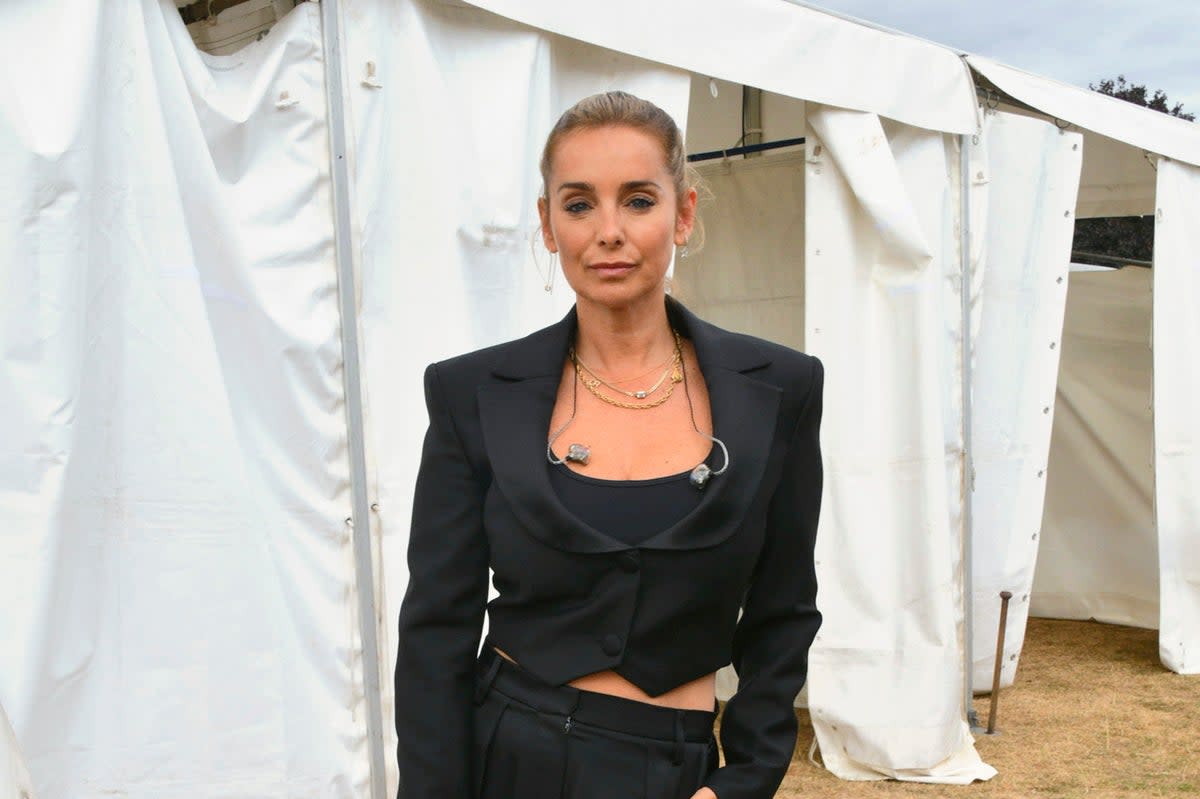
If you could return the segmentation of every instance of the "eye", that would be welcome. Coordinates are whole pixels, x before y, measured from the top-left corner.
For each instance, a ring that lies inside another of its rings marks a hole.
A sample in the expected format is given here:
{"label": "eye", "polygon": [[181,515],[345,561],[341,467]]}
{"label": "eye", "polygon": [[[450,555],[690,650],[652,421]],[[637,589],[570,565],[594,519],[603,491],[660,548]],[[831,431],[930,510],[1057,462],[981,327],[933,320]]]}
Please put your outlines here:
{"label": "eye", "polygon": [[636,210],[647,210],[655,206],[656,202],[651,198],[642,196],[638,196],[631,199],[628,204]]}
{"label": "eye", "polygon": [[590,207],[586,201],[580,200],[575,200],[568,203],[564,206],[564,209],[567,213],[577,215],[586,212]]}

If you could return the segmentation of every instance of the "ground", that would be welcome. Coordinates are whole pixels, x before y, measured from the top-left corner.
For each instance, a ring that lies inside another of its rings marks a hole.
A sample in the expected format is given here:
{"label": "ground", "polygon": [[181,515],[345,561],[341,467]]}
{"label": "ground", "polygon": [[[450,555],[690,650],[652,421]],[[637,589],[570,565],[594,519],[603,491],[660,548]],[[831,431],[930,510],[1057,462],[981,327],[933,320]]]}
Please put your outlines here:
{"label": "ground", "polygon": [[[778,795],[778,799],[835,799],[892,796],[968,799],[1122,799],[1129,797],[1200,797],[1200,724],[1191,715],[1200,709],[1200,675],[1182,676],[1167,671],[1158,660],[1157,631],[1083,622],[1031,618],[1015,684],[1000,693],[998,736],[978,736],[976,746],[982,758],[1000,772],[993,780],[964,786],[842,781],[807,761],[807,753],[814,734],[806,712],[800,710],[801,731],[792,767]],[[984,695],[974,701],[979,718],[986,722],[990,699]]]}

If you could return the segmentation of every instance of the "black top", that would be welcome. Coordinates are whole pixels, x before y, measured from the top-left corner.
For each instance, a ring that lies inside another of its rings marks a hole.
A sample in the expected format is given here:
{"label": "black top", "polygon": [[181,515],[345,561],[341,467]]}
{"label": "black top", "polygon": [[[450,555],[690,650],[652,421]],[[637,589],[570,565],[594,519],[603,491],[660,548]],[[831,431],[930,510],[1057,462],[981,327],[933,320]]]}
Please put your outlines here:
{"label": "black top", "polygon": [[[820,625],[813,554],[822,490],[822,466],[819,444],[823,373],[819,360],[782,346],[715,328],[668,299],[670,323],[692,342],[709,394],[713,424],[729,451],[729,470],[709,481],[690,513],[633,547],[573,515],[554,491],[546,463],[547,430],[576,323],[573,311],[561,322],[522,339],[431,365],[424,376],[429,422],[414,496],[408,551],[409,583],[400,613],[395,698],[399,766],[405,799],[469,799],[477,793],[478,765],[473,762],[476,662],[486,607],[490,641],[539,678],[555,686],[598,671],[613,670],[653,697],[733,663],[740,687],[725,709],[720,731],[725,763],[705,781],[720,799],[770,799],[788,769],[798,730],[792,702],[806,680],[808,650]],[[499,596],[488,603],[489,567]]]}
{"label": "black top", "polygon": [[613,480],[599,479],[573,471],[564,463],[548,465],[552,487],[564,506],[570,513],[600,532],[632,546],[636,546],[677,523],[699,504],[701,492],[690,483],[690,471],[668,476],[638,480]]}

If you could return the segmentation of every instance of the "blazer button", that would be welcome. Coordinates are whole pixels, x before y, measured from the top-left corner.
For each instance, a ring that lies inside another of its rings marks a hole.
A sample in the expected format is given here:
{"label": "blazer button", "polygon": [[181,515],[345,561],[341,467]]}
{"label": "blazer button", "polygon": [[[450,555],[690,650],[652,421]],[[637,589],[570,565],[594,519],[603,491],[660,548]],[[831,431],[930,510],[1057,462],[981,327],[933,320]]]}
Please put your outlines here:
{"label": "blazer button", "polygon": [[639,559],[637,554],[633,552],[625,552],[619,558],[619,566],[621,570],[627,573],[636,573],[640,568]]}
{"label": "blazer button", "polygon": [[609,656],[616,656],[621,652],[623,643],[622,638],[618,635],[609,633],[602,640],[602,649],[605,654]]}

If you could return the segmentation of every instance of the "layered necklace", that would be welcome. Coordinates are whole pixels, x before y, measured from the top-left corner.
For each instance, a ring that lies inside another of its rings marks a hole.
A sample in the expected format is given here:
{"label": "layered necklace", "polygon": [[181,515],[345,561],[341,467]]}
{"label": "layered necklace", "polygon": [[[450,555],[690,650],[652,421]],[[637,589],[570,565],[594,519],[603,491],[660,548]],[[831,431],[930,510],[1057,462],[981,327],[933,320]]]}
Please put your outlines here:
{"label": "layered necklace", "polygon": [[[678,332],[673,330],[674,350],[658,380],[649,388],[639,391],[630,391],[616,386],[602,378],[582,361],[572,346],[569,355],[578,379],[594,396],[607,403],[622,408],[636,410],[654,408],[663,404],[673,395],[677,383],[683,382],[681,344]],[[660,389],[669,376],[671,381],[662,395],[650,401],[633,403],[611,397],[600,391],[600,385],[636,400],[645,400]]]}
{"label": "layered necklace", "polygon": [[[672,328],[674,350],[658,379],[648,389],[631,391],[605,380],[579,358],[573,345],[568,354],[574,370],[571,414],[565,423],[550,435],[545,453],[550,464],[559,465],[568,462],[586,466],[590,457],[590,447],[581,443],[571,443],[562,459],[556,458],[551,447],[575,419],[578,405],[578,387],[581,382],[589,392],[606,403],[623,409],[642,410],[659,407],[669,400],[678,384],[682,382],[693,430],[721,449],[724,463],[719,470],[713,470],[703,461],[689,472],[689,482],[698,489],[704,489],[711,477],[721,475],[728,469],[730,461],[727,447],[721,440],[700,430],[696,424],[693,405],[688,387],[686,369],[683,360],[681,338],[678,332]],[[602,386],[638,402],[632,402],[610,396],[600,390]],[[666,384],[666,388],[656,397],[650,398]]]}

